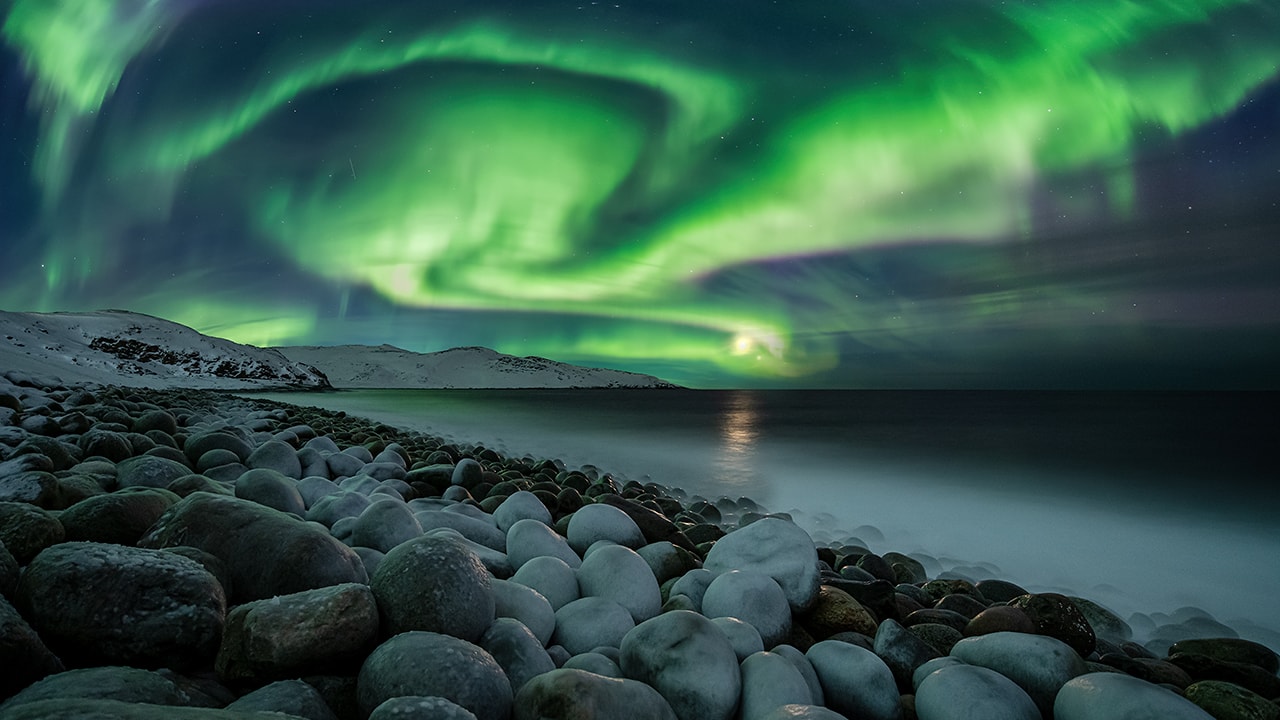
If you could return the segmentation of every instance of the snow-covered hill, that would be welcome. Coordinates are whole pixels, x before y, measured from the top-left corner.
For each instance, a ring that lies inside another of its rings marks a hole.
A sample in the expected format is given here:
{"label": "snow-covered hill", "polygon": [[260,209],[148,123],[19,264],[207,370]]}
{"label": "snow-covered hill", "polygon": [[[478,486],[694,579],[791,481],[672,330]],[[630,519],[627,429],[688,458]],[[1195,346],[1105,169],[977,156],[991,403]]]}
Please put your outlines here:
{"label": "snow-covered hill", "polygon": [[110,310],[85,313],[17,313],[0,311],[0,370],[14,370],[42,376],[56,376],[65,382],[86,382],[143,387],[179,387],[221,389],[251,389],[282,386],[316,389],[331,387],[322,373],[313,368],[289,359],[276,350],[238,344],[227,340],[206,336],[186,326],[150,316],[123,311]]}
{"label": "snow-covered hill", "polygon": [[329,347],[297,346],[277,348],[289,359],[316,367],[338,388],[666,388],[676,386],[652,376],[615,370],[581,367],[537,357],[515,357],[481,347],[466,347],[425,354],[412,352],[388,345],[377,346],[348,346]]}
{"label": "snow-covered hill", "polygon": [[0,311],[0,372],[13,370],[39,376],[55,376],[68,383],[92,383],[147,387],[180,387],[235,390],[289,387],[302,389],[353,388],[542,388],[675,387],[653,376],[603,369],[585,368],[535,357],[514,357],[476,346],[426,354],[415,353],[390,346],[361,346],[260,348],[204,335],[188,327],[152,316],[117,310],[82,313],[21,313]]}

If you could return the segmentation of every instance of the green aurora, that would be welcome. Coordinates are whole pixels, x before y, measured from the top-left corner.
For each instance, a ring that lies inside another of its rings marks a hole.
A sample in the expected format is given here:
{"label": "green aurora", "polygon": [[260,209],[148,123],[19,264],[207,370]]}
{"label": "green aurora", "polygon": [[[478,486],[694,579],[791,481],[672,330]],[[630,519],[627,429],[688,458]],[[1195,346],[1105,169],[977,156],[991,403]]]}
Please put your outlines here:
{"label": "green aurora", "polygon": [[1275,385],[1268,368],[1280,357],[1280,208],[1280,6],[1252,0],[1069,0],[884,3],[590,3],[244,2],[231,0],[13,0],[4,18],[6,97],[0,307],[44,311],[112,306],[160,315],[214,335],[261,345],[387,342],[422,352],[466,344],[646,372],[696,386]]}

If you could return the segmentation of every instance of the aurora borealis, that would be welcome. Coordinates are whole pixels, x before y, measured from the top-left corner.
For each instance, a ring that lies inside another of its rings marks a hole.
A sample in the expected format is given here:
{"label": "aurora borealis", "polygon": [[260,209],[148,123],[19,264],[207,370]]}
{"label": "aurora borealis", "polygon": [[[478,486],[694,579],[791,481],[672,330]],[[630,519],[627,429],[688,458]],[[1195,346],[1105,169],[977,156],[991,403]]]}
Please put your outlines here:
{"label": "aurora borealis", "polygon": [[9,0],[4,8],[0,141],[0,309],[49,311],[119,307],[166,317],[207,333],[258,345],[387,343],[422,352],[467,345],[655,374],[692,386],[995,387],[1277,387],[1280,321],[1280,6],[1272,0],[980,0],[796,2],[729,0],[614,2],[307,0]]}

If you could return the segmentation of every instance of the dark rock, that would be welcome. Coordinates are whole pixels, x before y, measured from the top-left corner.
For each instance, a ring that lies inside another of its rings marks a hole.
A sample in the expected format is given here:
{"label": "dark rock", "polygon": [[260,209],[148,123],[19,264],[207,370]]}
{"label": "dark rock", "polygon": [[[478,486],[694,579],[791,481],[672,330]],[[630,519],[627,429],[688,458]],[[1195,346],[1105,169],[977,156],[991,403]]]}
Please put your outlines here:
{"label": "dark rock", "polygon": [[1100,662],[1120,670],[1132,676],[1157,684],[1166,684],[1185,689],[1192,681],[1190,675],[1183,669],[1172,663],[1161,660],[1142,658],[1131,658],[1123,654],[1107,654],[1100,657]]}
{"label": "dark rock", "polygon": [[659,615],[638,625],[626,634],[621,644],[619,665],[627,677],[648,684],[664,697],[677,717],[683,720],[729,720],[738,704],[741,691],[739,662],[731,644],[722,631],[710,620],[696,613],[678,610]]}
{"label": "dark rock", "polygon": [[897,574],[889,562],[880,556],[873,553],[867,553],[857,559],[855,566],[869,573],[875,578],[884,580],[895,583],[899,582],[897,578]]}
{"label": "dark rock", "polygon": [[1210,639],[1192,639],[1176,642],[1170,648],[1170,654],[1181,653],[1197,654],[1224,661],[1253,664],[1273,674],[1280,672],[1280,657],[1268,647],[1248,640],[1233,638],[1212,638]]}
{"label": "dark rock", "polygon": [[798,616],[798,620],[815,640],[822,640],[842,632],[856,632],[870,637],[876,635],[878,622],[876,616],[845,591],[829,585],[821,585],[816,600],[809,610]]}
{"label": "dark rock", "polygon": [[962,579],[939,579],[924,583],[921,587],[936,603],[948,595],[955,594],[965,594],[973,596],[986,602],[987,598],[977,588],[973,583]]}
{"label": "dark rock", "polygon": [[952,626],[936,623],[921,623],[909,627],[908,631],[926,643],[942,655],[948,655],[956,643],[963,639],[963,635]]}
{"label": "dark rock", "polygon": [[1008,602],[1017,597],[1029,594],[1025,589],[1013,583],[995,579],[977,581],[975,588],[988,600],[992,602]]}
{"label": "dark rock", "polygon": [[[182,448],[188,459],[195,463],[207,452],[214,449],[221,449],[228,450],[235,454],[238,461],[242,463],[248,458],[253,451],[252,446],[242,438],[227,432],[217,431],[212,431],[189,436]],[[198,462],[196,467],[200,469]]]}
{"label": "dark rock", "polygon": [[177,421],[171,413],[163,410],[150,410],[141,414],[133,423],[131,428],[133,432],[146,434],[150,431],[157,430],[165,433],[171,436],[177,432],[178,428]]}
{"label": "dark rock", "polygon": [[195,462],[195,467],[198,471],[203,472],[209,469],[229,464],[238,464],[241,462],[236,453],[230,450],[222,448],[214,448],[202,454]]}
{"label": "dark rock", "polygon": [[986,604],[972,595],[958,593],[954,593],[943,597],[933,608],[940,610],[949,610],[957,612],[971,619],[988,608]]}
{"label": "dark rock", "polygon": [[48,511],[26,503],[8,502],[0,502],[0,540],[12,555],[20,566],[28,564],[40,551],[50,546],[63,541],[66,532],[57,517]]}
{"label": "dark rock", "polygon": [[47,643],[63,658],[88,663],[183,667],[201,663],[213,655],[221,636],[226,604],[221,585],[209,572],[192,560],[167,552],[99,543],[73,542],[46,548],[25,569],[16,592],[17,604]]}
{"label": "dark rock", "polygon": [[1009,601],[1009,605],[1023,609],[1035,623],[1038,633],[1061,640],[1071,647],[1083,658],[1092,653],[1096,645],[1096,639],[1092,628],[1086,618],[1070,599],[1058,593],[1025,594]]}
{"label": "dark rock", "polygon": [[55,437],[63,433],[62,426],[55,420],[51,417],[41,414],[31,414],[24,417],[19,423],[19,427],[31,434],[39,436]]}
{"label": "dark rock", "polygon": [[514,691],[518,691],[527,682],[538,675],[555,669],[555,665],[542,644],[524,624],[512,618],[497,618],[480,638],[478,645],[491,655],[504,670]]}
{"label": "dark rock", "polygon": [[172,460],[150,455],[140,455],[117,463],[117,482],[119,488],[138,487],[167,488],[172,482],[191,473],[191,468]]}
{"label": "dark rock", "polygon": [[1169,656],[1168,661],[1185,670],[1194,681],[1215,680],[1233,683],[1268,698],[1280,698],[1280,678],[1255,664],[1220,660],[1204,655],[1186,652],[1179,652]]}
{"label": "dark rock", "polygon": [[826,579],[822,582],[846,592],[874,614],[879,620],[888,619],[898,619],[895,585],[885,580],[857,581],[838,579]]}
{"label": "dark rock", "polygon": [[128,442],[126,437],[121,433],[97,429],[96,428],[80,436],[78,445],[85,457],[100,456],[118,464],[132,456],[132,447]]}
{"label": "dark rock", "polygon": [[400,544],[386,554],[378,566],[370,584],[384,622],[383,631],[392,635],[409,631],[426,631],[451,635],[469,641],[478,639],[494,620],[495,603],[487,569],[475,553],[454,540],[427,535]]}
{"label": "dark rock", "polygon": [[924,567],[919,561],[904,554],[895,552],[888,552],[882,556],[885,561],[889,562],[894,571],[896,583],[924,583],[927,579],[927,574]]}
{"label": "dark rock", "polygon": [[[69,716],[56,713],[15,715],[14,708],[30,706],[41,701],[91,699],[115,700],[125,703],[142,703],[165,706],[184,706],[191,703],[191,698],[171,679],[160,673],[131,667],[105,666],[71,670],[48,676],[27,687],[0,706],[0,717],[64,718]],[[86,718],[133,718],[131,714],[76,716]]]}
{"label": "dark rock", "polygon": [[940,652],[893,620],[889,619],[880,624],[875,634],[873,650],[891,670],[901,692],[908,693],[912,692],[912,676],[919,667],[931,659],[942,657]]}
{"label": "dark rock", "polygon": [[429,696],[442,697],[472,712],[478,720],[507,720],[513,703],[511,685],[499,664],[483,649],[457,637],[424,631],[411,631],[396,635],[375,649],[366,659],[359,673],[358,696],[361,713],[367,715],[388,699],[401,696]]}
{"label": "dark rock", "polygon": [[79,448],[53,438],[38,436],[32,436],[20,443],[10,455],[10,459],[26,454],[35,454],[42,455],[49,460],[52,465],[51,470],[55,472],[68,469],[76,465],[82,457]]}
{"label": "dark rock", "polygon": [[273,682],[243,696],[226,706],[225,711],[279,713],[308,720],[337,720],[336,716],[316,689],[302,680],[293,679]]}
{"label": "dark rock", "polygon": [[211,554],[226,564],[232,582],[233,604],[349,582],[366,583],[367,577],[362,562],[352,550],[319,528],[287,514],[241,499],[198,492],[187,497],[171,508],[139,542],[142,547],[161,548],[182,545],[193,546]]}
{"label": "dark rock", "polygon": [[0,698],[6,698],[34,682],[50,674],[62,672],[64,668],[61,660],[48,649],[37,633],[8,601],[0,596],[0,665],[7,669],[0,675]]}
{"label": "dark rock", "polygon": [[1206,711],[1217,720],[1280,720],[1280,706],[1253,692],[1237,685],[1222,681],[1206,680],[1194,683],[1186,688],[1185,697]]}
{"label": "dark rock", "polygon": [[[26,471],[0,477],[0,502],[16,502],[29,504],[48,509],[56,509],[63,504],[58,480],[53,474],[43,471]],[[33,455],[20,456],[27,458],[44,457]]]}
{"label": "dark rock", "polygon": [[301,465],[295,449],[286,443],[276,440],[271,440],[259,446],[242,462],[251,469],[268,469],[295,480],[301,479]]}
{"label": "dark rock", "polygon": [[247,680],[255,678],[281,679],[339,669],[363,658],[376,642],[379,629],[377,605],[371,590],[363,584],[348,583],[245,603],[234,608],[227,616],[226,625],[215,665],[218,675],[225,680]]}
{"label": "dark rock", "polygon": [[306,514],[305,502],[296,487],[296,481],[274,469],[263,467],[251,469],[239,476],[235,482],[234,489],[236,497],[254,502],[300,518]]}
{"label": "dark rock", "polygon": [[476,716],[468,710],[450,701],[440,697],[416,696],[401,696],[388,699],[378,706],[369,716],[369,720],[476,720]]}
{"label": "dark rock", "polygon": [[404,502],[389,498],[377,500],[363,510],[357,518],[351,536],[351,543],[356,546],[361,546],[387,553],[399,545],[423,534],[422,526],[412,511]]}
{"label": "dark rock", "polygon": [[961,633],[970,621],[967,617],[951,610],[941,610],[930,608],[926,608],[913,613],[903,620],[903,625],[910,627],[920,624],[939,624],[946,625]]}
{"label": "dark rock", "polygon": [[205,492],[220,495],[234,496],[234,489],[201,474],[190,474],[171,482],[167,489],[180,497],[185,498],[196,492]]}
{"label": "dark rock", "polygon": [[647,508],[635,502],[616,495],[602,495],[596,500],[620,509],[630,517],[640,529],[647,543],[668,542],[691,551],[695,550],[695,544],[669,519],[665,515]]}
{"label": "dark rock", "polygon": [[460,486],[468,490],[474,490],[484,479],[483,467],[476,460],[469,458],[462,458],[455,466],[451,474],[450,484]]}
{"label": "dark rock", "polygon": [[2,541],[0,541],[0,596],[11,598],[16,588],[21,571],[17,561]]}
{"label": "dark rock", "polygon": [[1094,631],[1096,637],[1100,640],[1105,639],[1113,643],[1120,643],[1132,638],[1132,627],[1113,612],[1104,607],[1085,598],[1068,597],[1085,617]]}
{"label": "dark rock", "polygon": [[139,487],[91,497],[76,504],[61,512],[59,518],[65,530],[65,539],[71,541],[85,541],[126,545],[135,545],[144,533],[171,507],[181,499],[178,495],[167,490],[148,487]]}
{"label": "dark rock", "polygon": [[676,716],[667,700],[649,685],[633,680],[607,677],[583,670],[566,668],[552,671],[536,677],[524,685],[516,695],[513,720],[611,720],[615,718],[644,718],[648,720],[676,720]]}
{"label": "dark rock", "polygon": [[1017,632],[1035,634],[1036,626],[1027,613],[1020,608],[1009,606],[996,606],[985,609],[968,622],[962,630],[963,635],[967,637],[989,634],[995,632]]}

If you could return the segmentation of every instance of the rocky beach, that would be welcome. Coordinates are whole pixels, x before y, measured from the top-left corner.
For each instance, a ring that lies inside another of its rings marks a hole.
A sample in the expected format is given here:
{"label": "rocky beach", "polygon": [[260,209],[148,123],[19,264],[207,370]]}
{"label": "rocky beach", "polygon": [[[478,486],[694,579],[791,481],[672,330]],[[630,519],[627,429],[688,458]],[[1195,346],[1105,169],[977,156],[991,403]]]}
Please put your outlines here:
{"label": "rocky beach", "polygon": [[849,544],[817,544],[784,513],[771,513],[747,498],[706,498],[544,458],[517,457],[336,412],[207,391],[66,384],[55,378],[10,370],[0,382],[0,718],[374,718],[781,720],[977,720],[1280,719],[1280,660],[1268,647],[1237,637],[1185,638],[1169,644],[1141,644],[1122,618],[1085,597],[1028,591],[1001,578],[930,577],[916,557]]}

